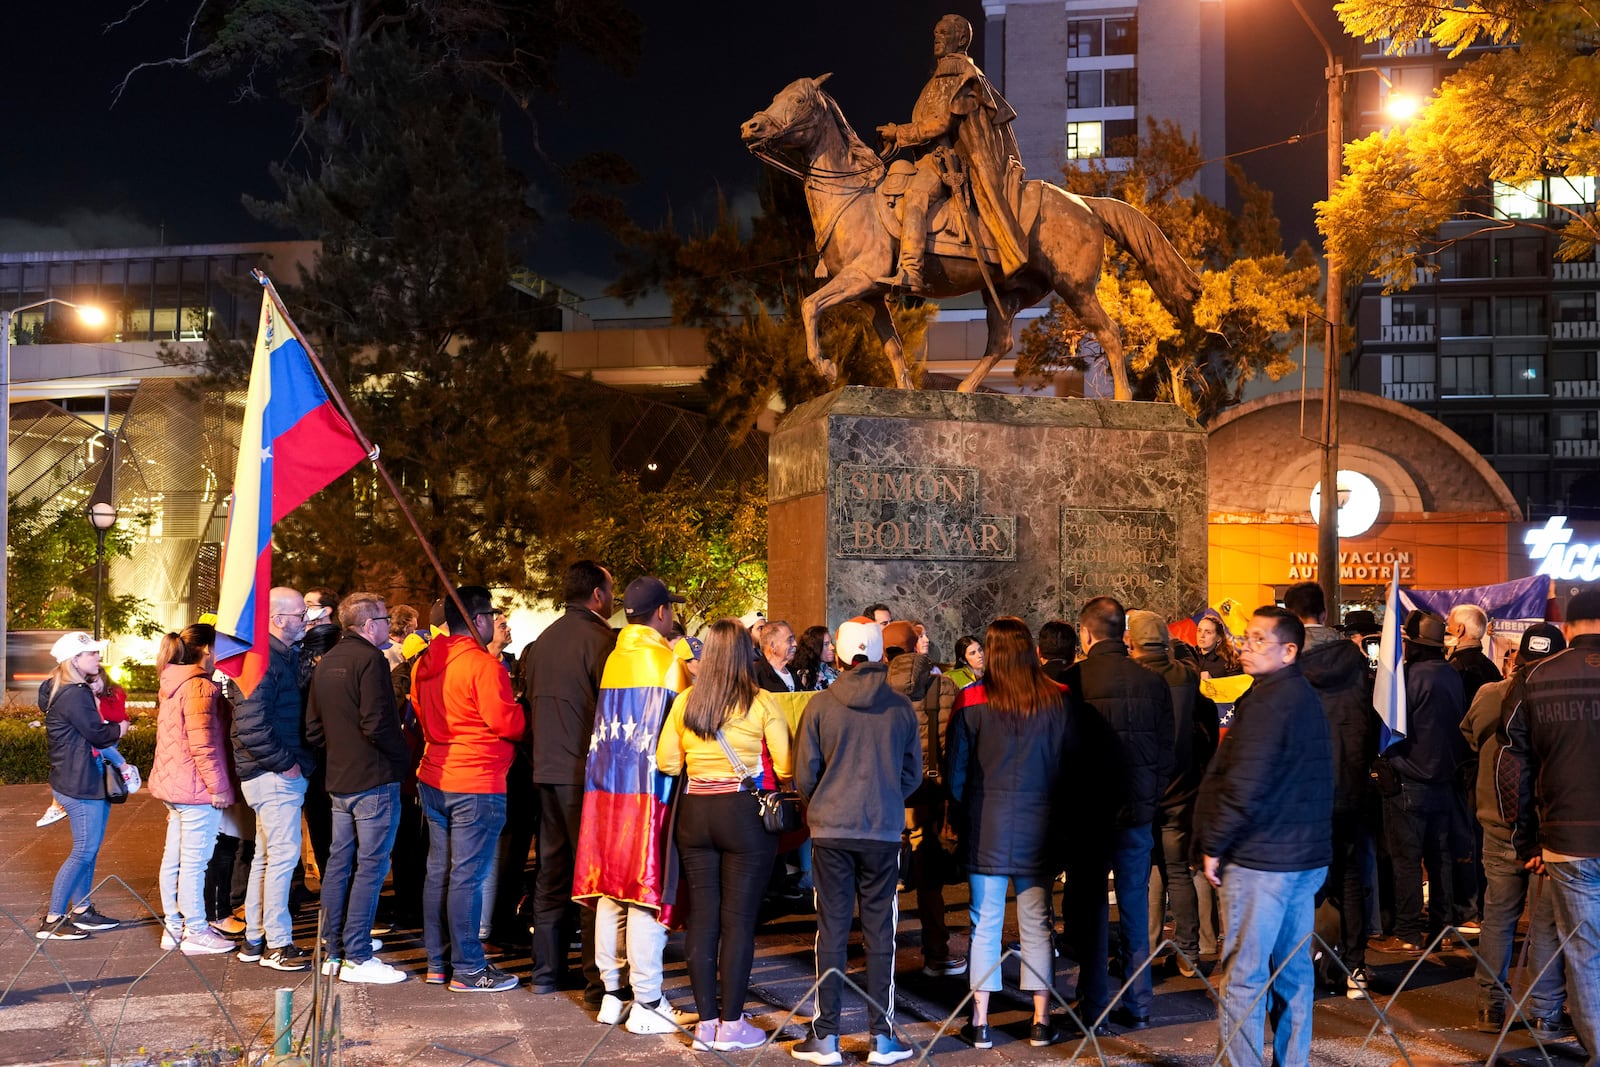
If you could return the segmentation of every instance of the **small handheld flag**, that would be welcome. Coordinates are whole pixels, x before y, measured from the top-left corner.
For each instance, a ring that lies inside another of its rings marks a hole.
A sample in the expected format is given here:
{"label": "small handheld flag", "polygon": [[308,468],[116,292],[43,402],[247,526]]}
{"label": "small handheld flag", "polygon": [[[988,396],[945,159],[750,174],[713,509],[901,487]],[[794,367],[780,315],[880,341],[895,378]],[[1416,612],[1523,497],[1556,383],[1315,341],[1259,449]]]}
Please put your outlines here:
{"label": "small handheld flag", "polygon": [[1373,699],[1380,721],[1379,752],[1383,752],[1405,737],[1408,729],[1406,689],[1401,637],[1402,609],[1398,581],[1399,568],[1395,568],[1387,598]]}

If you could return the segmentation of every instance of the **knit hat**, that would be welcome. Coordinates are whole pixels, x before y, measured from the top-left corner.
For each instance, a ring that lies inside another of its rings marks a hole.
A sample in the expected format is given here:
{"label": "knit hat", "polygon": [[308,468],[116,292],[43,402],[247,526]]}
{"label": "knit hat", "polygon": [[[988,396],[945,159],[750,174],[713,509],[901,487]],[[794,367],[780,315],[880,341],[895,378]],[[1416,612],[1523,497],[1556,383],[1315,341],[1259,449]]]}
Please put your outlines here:
{"label": "knit hat", "polygon": [[864,656],[870,662],[877,662],[883,658],[883,627],[871,619],[856,617],[840,625],[835,641],[836,655],[841,663],[851,664],[857,656]]}
{"label": "knit hat", "polygon": [[1411,612],[1407,617],[1404,624],[1404,637],[1406,641],[1422,646],[1443,648],[1445,633],[1445,622],[1439,616],[1418,609]]}
{"label": "knit hat", "polygon": [[1551,624],[1541,622],[1530,627],[1523,632],[1517,658],[1520,663],[1530,663],[1560,652],[1566,648],[1566,641],[1560,628]]}
{"label": "knit hat", "polygon": [[97,652],[104,656],[108,641],[98,641],[85,632],[70,632],[59,638],[51,647],[51,655],[57,663],[63,663],[82,653]]}
{"label": "knit hat", "polygon": [[897,648],[903,652],[915,651],[918,640],[916,628],[911,622],[903,620],[895,620],[882,627],[882,646],[885,651]]}
{"label": "knit hat", "polygon": [[1169,647],[1170,637],[1165,620],[1157,613],[1145,610],[1131,610],[1126,613],[1126,624],[1127,644],[1132,648],[1154,648]]}

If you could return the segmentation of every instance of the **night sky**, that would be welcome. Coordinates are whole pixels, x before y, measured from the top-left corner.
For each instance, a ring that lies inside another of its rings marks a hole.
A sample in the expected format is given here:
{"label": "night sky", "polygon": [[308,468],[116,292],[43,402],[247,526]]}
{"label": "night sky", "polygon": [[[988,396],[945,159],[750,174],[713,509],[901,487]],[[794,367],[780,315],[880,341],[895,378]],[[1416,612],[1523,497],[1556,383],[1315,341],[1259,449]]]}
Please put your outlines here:
{"label": "night sky", "polygon": [[[132,64],[178,54],[195,0],[148,0],[122,27],[105,28],[130,5],[106,0],[75,0],[69,3],[12,5],[7,12],[8,57],[0,79],[9,105],[6,164],[0,171],[0,251],[288,238],[248,216],[240,195],[273,196],[268,164],[291,158],[295,116],[276,101],[235,101],[235,88],[173,67],[140,72],[114,109],[112,91]],[[602,148],[628,157],[643,179],[628,200],[636,220],[655,225],[671,210],[679,221],[714,219],[718,190],[742,213],[752,209],[759,167],[737,140],[738,125],[796,76],[834,72],[828,88],[857,129],[868,136],[877,123],[904,120],[930,67],[931,25],[947,10],[968,16],[980,35],[972,53],[982,60],[983,15],[979,0],[821,0],[782,6],[723,0],[635,0],[647,26],[642,64],[627,78],[579,56],[565,62],[563,98],[539,104],[545,149],[559,161]],[[1322,51],[1286,0],[1226,0],[1228,32],[1228,151],[1236,153],[1305,133],[1306,141],[1240,157],[1252,178],[1274,190],[1287,241],[1315,240],[1310,204],[1324,193]],[[510,127],[508,149],[536,186],[535,203],[547,220],[530,263],[585,297],[600,293],[613,261],[613,248],[601,230],[566,222],[561,187]],[[1338,32],[1330,13],[1324,32]]]}

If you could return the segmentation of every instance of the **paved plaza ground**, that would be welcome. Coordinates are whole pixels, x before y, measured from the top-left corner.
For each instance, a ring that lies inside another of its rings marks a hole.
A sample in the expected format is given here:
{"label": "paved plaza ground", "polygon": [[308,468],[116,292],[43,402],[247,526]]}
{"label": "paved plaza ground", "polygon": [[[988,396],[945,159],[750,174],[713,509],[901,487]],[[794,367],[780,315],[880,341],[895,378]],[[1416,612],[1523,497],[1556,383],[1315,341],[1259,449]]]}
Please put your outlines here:
{"label": "paved plaza ground", "polygon": [[[119,877],[95,894],[97,908],[126,921],[121,929],[77,942],[39,942],[33,937],[53,876],[71,842],[66,822],[40,830],[33,823],[50,799],[45,786],[0,786],[0,1064],[152,1063],[190,1049],[264,1048],[275,988],[294,985],[296,1012],[310,1005],[312,976],[279,973],[222,956],[188,958],[158,951],[159,925],[137,897],[156,902],[156,874],[164,833],[164,808],[144,791],[113,811],[96,878]],[[421,982],[424,960],[418,931],[395,931],[381,956],[413,976],[403,984],[386,987],[337,985],[345,1064],[504,1065],[716,1063],[712,1054],[692,1052],[682,1037],[642,1037],[598,1026],[573,992],[535,997],[524,987],[502,994],[459,994]],[[1485,1063],[1496,1038],[1473,1031],[1472,957],[1450,952],[1427,960],[1387,1010],[1410,1056],[1454,1063]],[[1111,1035],[1079,1051],[1079,1061],[1198,1065],[1213,1061],[1216,1038],[1215,1013],[1202,981],[1166,975],[1158,982],[1151,1029]],[[812,917],[795,914],[762,928],[747,1010],[768,1031],[804,1000],[813,980]],[[965,980],[922,977],[913,902],[908,893],[901,906],[897,1016],[906,1038],[925,1049],[966,992]],[[1390,1064],[1401,1058],[1394,1041],[1381,1033],[1360,1051],[1376,1013],[1366,1002],[1321,995],[1315,1009],[1315,1064]],[[952,1065],[1067,1063],[1078,1042],[1037,1050],[1027,1044],[1028,1007],[1014,996],[995,1001],[996,1047],[980,1053],[948,1035],[932,1043],[932,1057]],[[791,1064],[786,1045],[802,1036],[801,1023],[794,1022],[764,1051],[726,1054],[731,1063]],[[667,994],[682,1007],[693,1008],[678,934],[667,947]],[[865,1014],[857,1000],[845,1019],[846,1062],[865,1062]],[[1526,1034],[1513,1032],[1500,1062],[1525,1064],[1546,1063]],[[1377,981],[1390,991],[1403,979],[1409,963],[1375,955]],[[965,945],[965,892],[952,888],[951,922]],[[1556,1066],[1577,1062],[1579,1049],[1570,1041],[1550,1047]],[[499,957],[499,964],[525,978],[530,961],[524,956]],[[306,912],[296,936],[304,948],[313,940]],[[1065,965],[1059,987],[1070,994],[1076,971]]]}

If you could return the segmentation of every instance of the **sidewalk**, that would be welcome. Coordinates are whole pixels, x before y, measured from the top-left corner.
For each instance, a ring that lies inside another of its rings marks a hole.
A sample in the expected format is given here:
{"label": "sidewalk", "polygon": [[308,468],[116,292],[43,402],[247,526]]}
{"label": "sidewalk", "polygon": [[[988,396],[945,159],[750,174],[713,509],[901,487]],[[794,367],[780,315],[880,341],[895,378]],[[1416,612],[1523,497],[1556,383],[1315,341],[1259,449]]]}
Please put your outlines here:
{"label": "sidewalk", "polygon": [[[0,992],[0,1060],[0,1064],[140,1063],[192,1049],[266,1048],[274,988],[294,985],[296,1013],[310,1006],[311,974],[286,974],[240,963],[231,956],[188,957],[158,951],[159,923],[134,895],[156,904],[156,868],[164,839],[165,809],[144,791],[113,811],[96,878],[118,877],[95,894],[97,908],[126,922],[119,930],[75,942],[39,942],[33,936],[55,872],[71,843],[66,822],[39,830],[33,823],[49,802],[45,786],[8,786],[0,795]],[[523,987],[502,994],[460,994],[422,983],[423,953],[417,930],[388,934],[382,958],[408,971],[411,980],[390,987],[337,984],[347,1065],[464,1065],[471,1059],[515,1066],[580,1063],[604,1040],[589,1062],[600,1064],[716,1063],[712,1054],[691,1052],[682,1037],[642,1037],[598,1026],[573,993],[534,997]],[[1494,1038],[1472,1032],[1474,987],[1469,963],[1446,957],[1424,965],[1418,988],[1402,995],[1391,1016],[1412,1056],[1483,1063]],[[1208,995],[1199,979],[1167,978],[1157,984],[1154,1028],[1099,1040],[1107,1062],[1205,1065],[1215,1055],[1216,1023]],[[811,917],[794,916],[762,928],[747,1009],[758,1026],[772,1031],[814,981]],[[921,975],[914,908],[903,902],[896,1013],[905,1037],[922,1049],[966,993],[966,979],[929,979]],[[1379,1034],[1362,1056],[1357,1052],[1375,1018],[1371,1006],[1337,997],[1317,1001],[1315,1062],[1322,1064],[1390,1064],[1400,1057],[1393,1041]],[[995,999],[996,1048],[981,1053],[946,1035],[932,1049],[940,1063],[963,1065],[1067,1063],[1077,1042],[1036,1050],[1026,1043],[1029,1013],[1023,999]],[[728,1054],[730,1063],[792,1063],[786,1044],[803,1036],[804,1011],[766,1051]],[[858,998],[846,994],[845,1062],[864,1062],[866,1018]],[[681,1007],[692,1009],[680,934],[667,949],[666,992]],[[1526,1035],[1510,1036],[1501,1062],[1543,1063]],[[952,923],[964,943],[965,893],[952,888]],[[525,979],[530,962],[524,955],[496,961]],[[301,947],[311,947],[314,928],[303,921],[295,934]],[[1398,983],[1405,968],[1387,967],[1385,976]],[[1090,1045],[1079,1061],[1099,1059]],[[1070,968],[1059,986],[1072,989]],[[1571,1041],[1558,1051],[1577,1054]]]}

